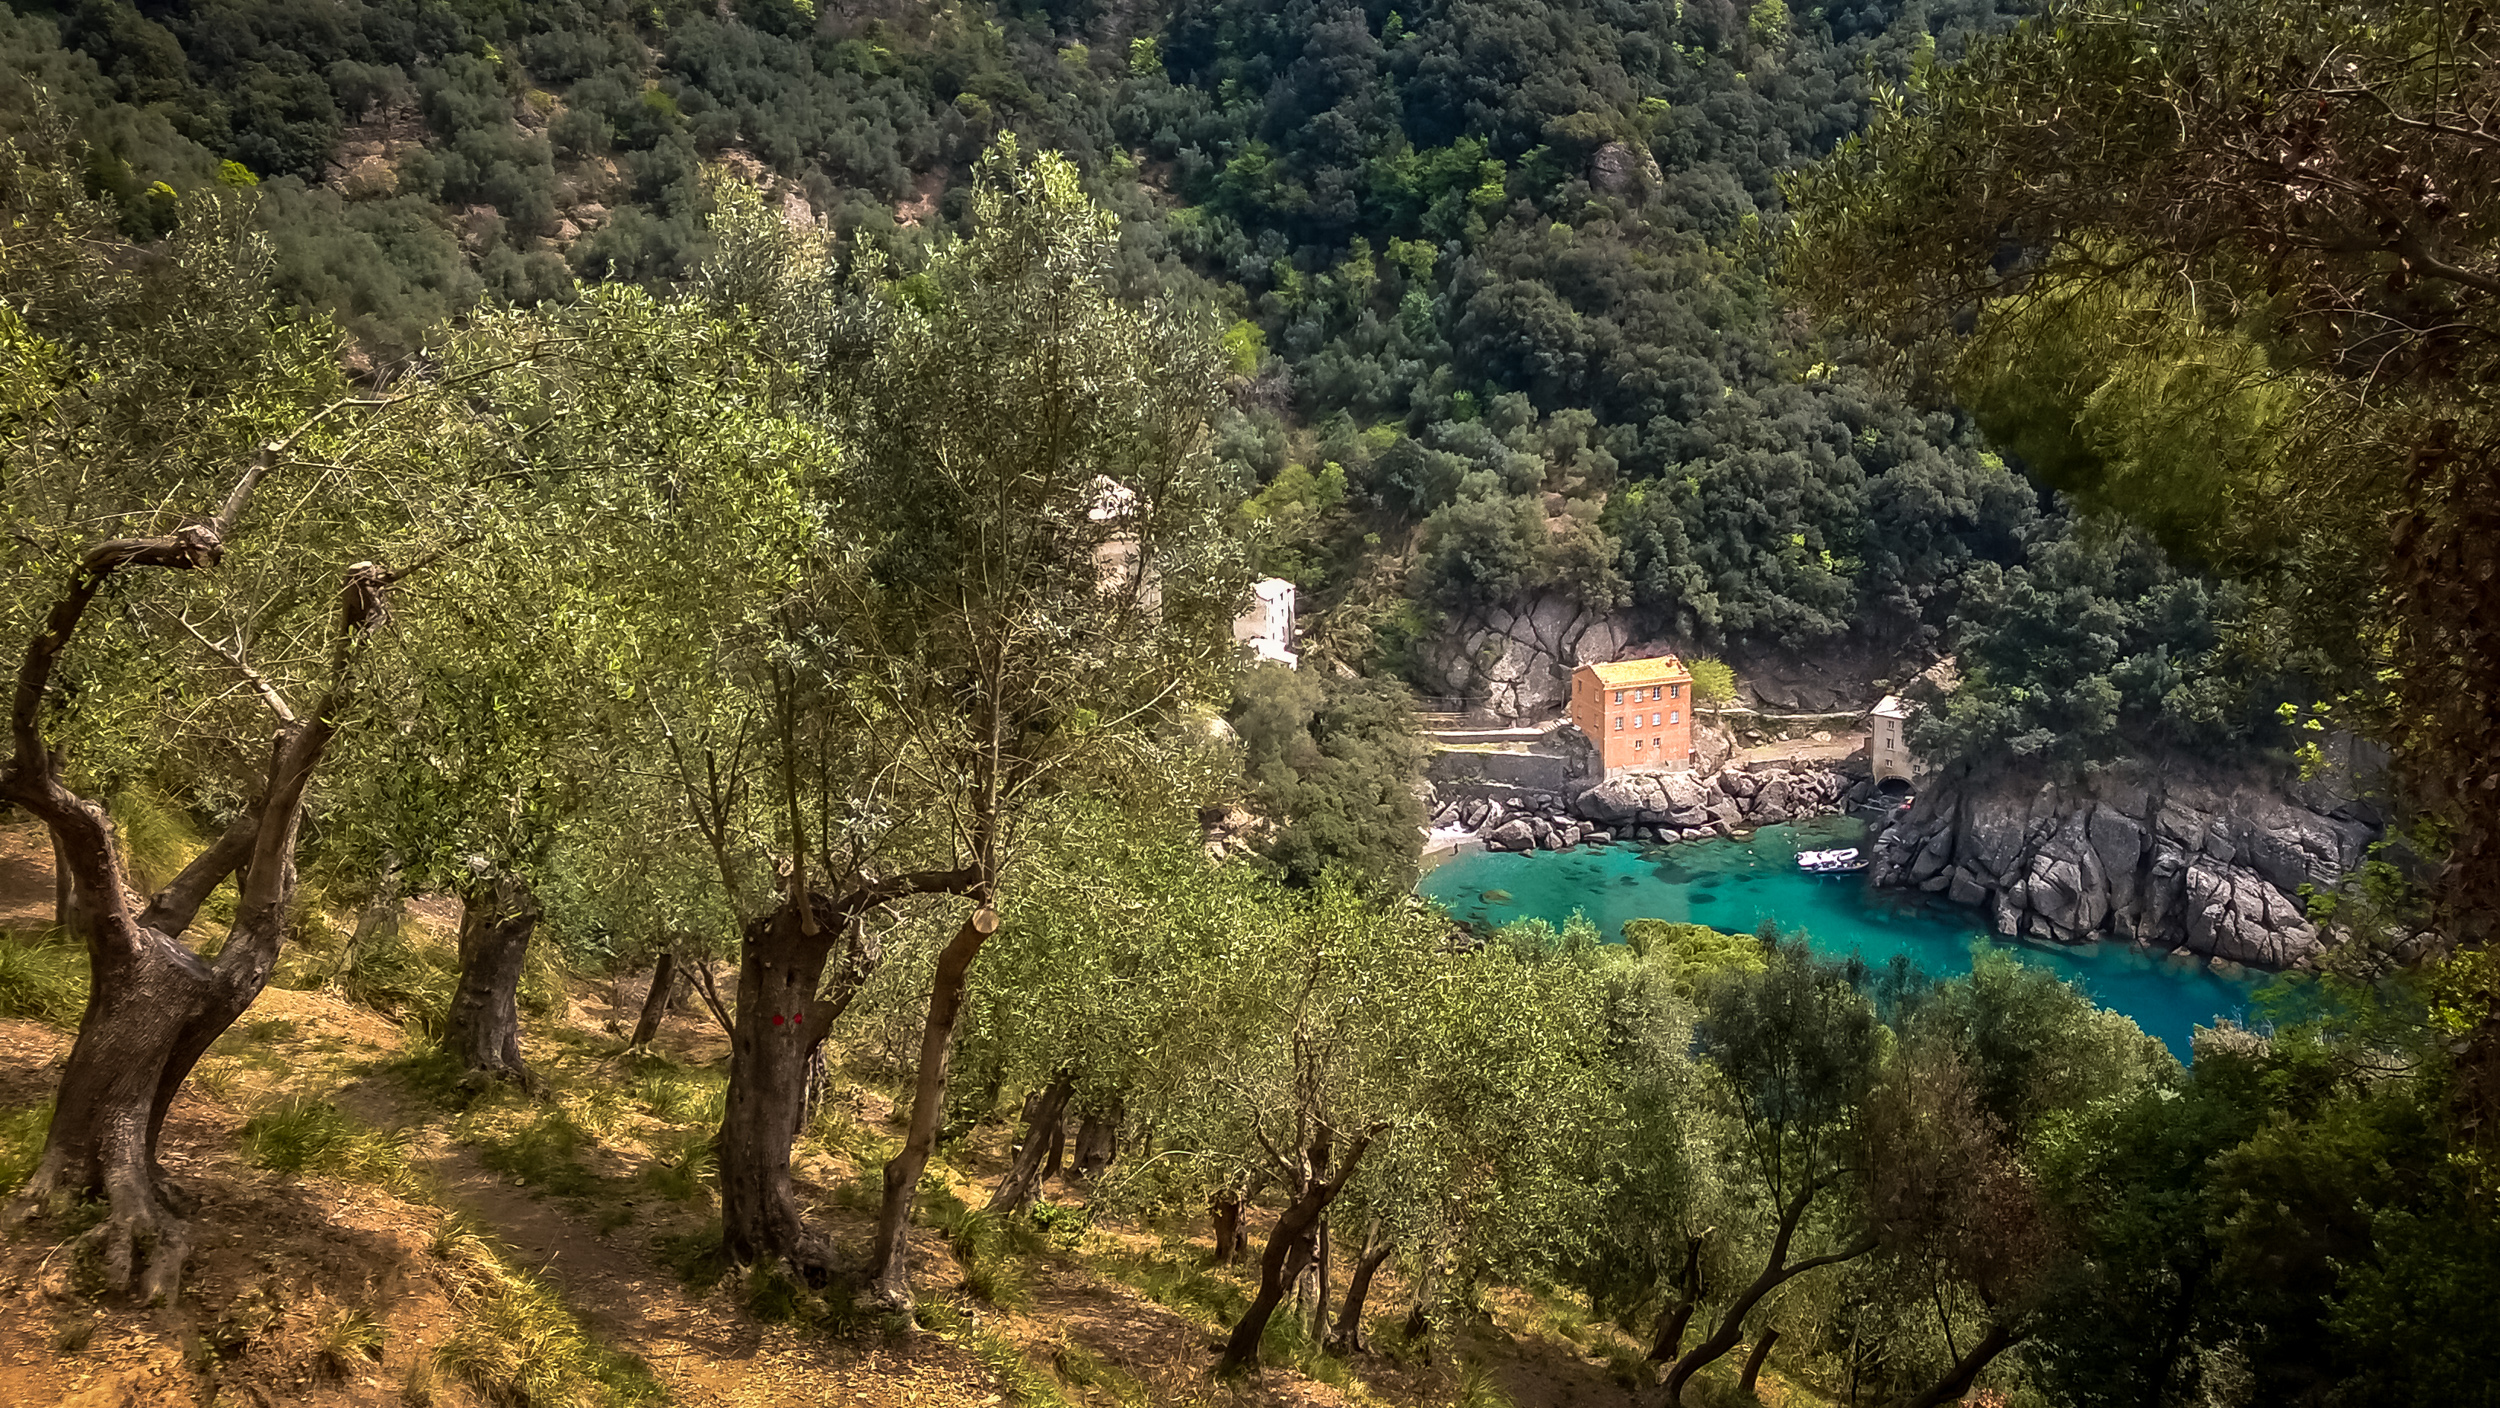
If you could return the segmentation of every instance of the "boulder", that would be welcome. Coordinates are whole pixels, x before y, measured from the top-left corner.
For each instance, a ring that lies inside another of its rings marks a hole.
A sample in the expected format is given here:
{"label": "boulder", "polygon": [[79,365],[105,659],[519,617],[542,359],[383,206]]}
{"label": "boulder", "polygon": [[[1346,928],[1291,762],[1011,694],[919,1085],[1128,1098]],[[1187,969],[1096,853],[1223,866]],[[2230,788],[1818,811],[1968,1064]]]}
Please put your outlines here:
{"label": "boulder", "polygon": [[1524,819],[1513,819],[1502,823],[1483,835],[1483,840],[1488,849],[1500,851],[1523,851],[1533,848],[1536,843],[1536,835],[1530,822]]}
{"label": "boulder", "polygon": [[1755,825],[1773,825],[1791,820],[1797,813],[1792,801],[1792,784],[1789,774],[1775,773],[1762,783],[1747,803],[1746,814]]}
{"label": "boulder", "polygon": [[1652,804],[1661,810],[1676,812],[1694,810],[1706,805],[1709,790],[1697,776],[1690,772],[1673,772],[1658,780],[1662,803]]}
{"label": "boulder", "polygon": [[1631,821],[1641,814],[1644,809],[1642,792],[1634,778],[1620,777],[1607,780],[1581,794],[1576,805],[1579,814],[1592,820],[1609,824]]}
{"label": "boulder", "polygon": [[1909,878],[1922,883],[1944,871],[1952,859],[1953,837],[1949,829],[1939,829],[1918,848],[1909,868]]}

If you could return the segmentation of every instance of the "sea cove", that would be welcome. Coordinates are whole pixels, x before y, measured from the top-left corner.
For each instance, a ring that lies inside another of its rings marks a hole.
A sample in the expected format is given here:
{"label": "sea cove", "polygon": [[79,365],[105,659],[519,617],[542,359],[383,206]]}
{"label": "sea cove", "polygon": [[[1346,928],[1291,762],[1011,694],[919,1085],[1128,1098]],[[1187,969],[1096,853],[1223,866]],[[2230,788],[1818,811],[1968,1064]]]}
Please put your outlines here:
{"label": "sea cove", "polygon": [[1796,870],[1798,850],[1861,844],[1866,827],[1850,817],[1826,817],[1754,831],[1748,839],[1686,842],[1670,846],[1615,844],[1523,853],[1467,852],[1450,857],[1424,875],[1417,888],[1462,921],[1498,924],[1533,917],[1559,924],[1579,910],[1611,940],[1620,940],[1624,922],[1642,916],[1750,932],[1770,919],[1786,934],[1803,930],[1815,952],[1837,958],[1854,952],[1876,967],[1901,954],[1933,977],[1968,972],[1976,946],[1994,945],[2078,983],[2099,1003],[2129,1016],[2186,1060],[2192,1029],[2223,1017],[2245,1019],[2259,979],[2219,974],[2199,960],[2106,943],[2056,946],[1991,937],[1979,912],[1914,891],[1876,890],[1863,875],[1809,876]]}

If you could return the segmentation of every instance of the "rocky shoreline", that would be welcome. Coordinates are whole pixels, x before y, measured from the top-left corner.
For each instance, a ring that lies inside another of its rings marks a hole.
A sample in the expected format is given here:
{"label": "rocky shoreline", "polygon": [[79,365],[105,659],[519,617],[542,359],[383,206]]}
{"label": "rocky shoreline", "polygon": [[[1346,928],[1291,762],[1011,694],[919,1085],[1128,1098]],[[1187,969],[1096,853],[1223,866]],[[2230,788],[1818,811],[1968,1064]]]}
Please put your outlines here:
{"label": "rocky shoreline", "polygon": [[2248,780],[2183,777],[2176,769],[2140,764],[2061,786],[2037,779],[2005,778],[1932,786],[1876,840],[1871,876],[1876,885],[1917,888],[1986,910],[1995,932],[2069,943],[2111,939],[2269,968],[2304,968],[2333,940],[2306,917],[2303,887],[2329,888],[2360,864],[2379,832],[2371,805],[2303,787],[2276,789]]}
{"label": "rocky shoreline", "polygon": [[1730,837],[1738,831],[1840,812],[1866,800],[1875,791],[1872,780],[1828,767],[1769,764],[1728,768],[1706,775],[1691,773],[1635,774],[1611,779],[1573,794],[1505,788],[1436,801],[1429,823],[1436,835],[1473,838],[1487,849],[1499,851],[1562,850],[1581,844],[1632,840],[1665,843]]}

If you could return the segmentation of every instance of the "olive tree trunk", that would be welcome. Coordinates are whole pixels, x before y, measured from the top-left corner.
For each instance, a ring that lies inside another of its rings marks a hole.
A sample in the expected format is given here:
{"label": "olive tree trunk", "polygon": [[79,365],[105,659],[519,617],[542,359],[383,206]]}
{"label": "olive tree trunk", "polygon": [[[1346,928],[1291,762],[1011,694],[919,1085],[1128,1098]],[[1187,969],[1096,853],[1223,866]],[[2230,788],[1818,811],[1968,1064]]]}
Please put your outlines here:
{"label": "olive tree trunk", "polygon": [[1328,1352],[1342,1359],[1370,1351],[1362,1332],[1362,1318],[1374,1276],[1392,1253],[1395,1244],[1385,1234],[1379,1221],[1375,1219],[1366,1231],[1364,1245],[1353,1268],[1332,1336],[1327,1344]]}
{"label": "olive tree trunk", "polygon": [[1116,1159],[1122,1108],[1116,1099],[1104,1108],[1085,1111],[1081,1116],[1070,1155],[1071,1171],[1076,1177],[1089,1180],[1099,1177]]}
{"label": "olive tree trunk", "polygon": [[[821,894],[808,895],[812,925],[793,902],[746,926],[742,939],[735,1010],[731,1023],[730,1077],[719,1155],[724,1245],[729,1257],[742,1264],[776,1261],[813,1280],[831,1269],[831,1247],[803,1219],[790,1176],[790,1151],[804,1120],[810,1058],[882,955],[870,931]],[[831,992],[820,995],[828,962],[838,943],[846,950]]]}
{"label": "olive tree trunk", "polygon": [[[718,1144],[724,1244],[727,1254],[742,1265],[774,1260],[814,1282],[831,1270],[831,1246],[804,1221],[790,1177],[789,1156],[806,1112],[810,1064],[820,1044],[882,958],[880,944],[861,916],[912,895],[965,892],[978,878],[961,870],[917,872],[881,879],[864,878],[834,898],[810,890],[802,901],[789,895],[769,914],[743,925],[734,1012],[713,990],[707,965],[696,965],[706,1005],[730,1036],[731,1054],[726,1110]],[[826,967],[838,947],[844,958],[827,986]]]}
{"label": "olive tree trunk", "polygon": [[1371,1134],[1359,1135],[1348,1145],[1343,1165],[1329,1177],[1333,1141],[1325,1133],[1311,1144],[1301,1187],[1279,1217],[1262,1254],[1260,1286],[1252,1302],[1232,1331],[1216,1371],[1220,1375],[1234,1374],[1257,1365],[1261,1340],[1277,1308],[1317,1253],[1317,1234],[1325,1214],[1357,1167],[1371,1140]]}
{"label": "olive tree trunk", "polygon": [[2028,1338],[2030,1331],[2013,1320],[2001,1318],[1992,1322],[1983,1337],[1959,1358],[1939,1381],[1904,1401],[1903,1408],[1939,1408],[1945,1404],[1958,1402],[1969,1394],[1979,1373],[1999,1355]]}
{"label": "olive tree trunk", "polygon": [[1739,1382],[1739,1393],[1748,1396],[1756,1395],[1759,1374],[1771,1351],[1782,1333],[1775,1327],[1764,1330],[1754,1344],[1745,1362]]}
{"label": "olive tree trunk", "polygon": [[[201,1055],[259,995],[275,966],[296,890],[294,858],[305,790],[347,707],[356,659],[394,575],[368,563],[350,568],[341,594],[326,691],[310,713],[299,717],[269,682],[236,662],[279,720],[257,802],[135,916],[126,894],[127,871],[104,807],[62,784],[41,731],[40,715],[53,669],[107,578],[126,567],[213,568],[254,486],[276,461],[273,448],[259,454],[216,518],[161,538],[113,540],[88,550],[22,658],[11,709],[11,751],[0,771],[0,795],[43,821],[74,889],[74,927],[89,953],[91,991],[62,1078],[42,1154],[8,1215],[15,1222],[82,1195],[106,1202],[106,1216],[79,1239],[109,1288],[170,1305],[177,1299],[190,1243],[180,1197],[159,1166],[159,1142],[169,1107]],[[234,922],[213,963],[180,942],[203,901],[230,876],[239,876]]]}
{"label": "olive tree trunk", "polygon": [[1243,1200],[1239,1189],[1228,1186],[1218,1190],[1208,1201],[1213,1234],[1212,1264],[1219,1266],[1231,1265],[1239,1260],[1246,1241],[1242,1230]]}
{"label": "olive tree trunk", "polygon": [[909,1225],[920,1179],[936,1148],[945,1101],[947,1065],[954,1030],[961,1014],[971,965],[984,941],[999,927],[998,913],[984,902],[968,917],[940,954],[932,984],[915,1078],[909,1126],[903,1146],[883,1168],[884,1185],[872,1252],[870,1282],[874,1297],[887,1308],[908,1314],[914,1306],[910,1282]]}
{"label": "olive tree trunk", "polygon": [[466,889],[458,937],[459,974],[446,1021],[444,1048],[460,1062],[465,1081],[477,1085],[506,1080],[534,1094],[540,1087],[521,1052],[517,992],[541,912],[528,886],[517,877],[487,870],[482,863],[472,863],[478,875]]}
{"label": "olive tree trunk", "polygon": [[1663,1402],[1678,1406],[1684,1386],[1704,1367],[1729,1353],[1742,1340],[1744,1319],[1771,1292],[1795,1277],[1825,1266],[1843,1263],[1871,1252],[1877,1244],[1866,1237],[1842,1249],[1791,1263],[1788,1258],[1796,1232],[1820,1187],[1811,1179],[1782,1211],[1775,1239],[1761,1272],[1726,1308],[1712,1333],[1703,1342],[1676,1359],[1668,1371]]}
{"label": "olive tree trunk", "polygon": [[1683,1338],[1693,1316],[1707,1295],[1701,1270],[1702,1237],[1687,1238],[1686,1260],[1675,1282],[1675,1295],[1662,1309],[1647,1360],[1654,1363],[1670,1363],[1681,1355]]}
{"label": "olive tree trunk", "polygon": [[1062,1131],[1064,1111],[1074,1091],[1075,1075],[1072,1068],[1061,1067],[1046,1086],[1030,1098],[1025,1113],[1026,1126],[1006,1174],[984,1210],[999,1217],[1021,1212],[1033,1202],[1043,1179],[1046,1159]]}
{"label": "olive tree trunk", "polygon": [[656,960],[650,987],[645,996],[639,1017],[629,1041],[629,1047],[641,1048],[655,1039],[671,1005],[677,981],[677,964],[675,951],[669,950],[661,953]]}

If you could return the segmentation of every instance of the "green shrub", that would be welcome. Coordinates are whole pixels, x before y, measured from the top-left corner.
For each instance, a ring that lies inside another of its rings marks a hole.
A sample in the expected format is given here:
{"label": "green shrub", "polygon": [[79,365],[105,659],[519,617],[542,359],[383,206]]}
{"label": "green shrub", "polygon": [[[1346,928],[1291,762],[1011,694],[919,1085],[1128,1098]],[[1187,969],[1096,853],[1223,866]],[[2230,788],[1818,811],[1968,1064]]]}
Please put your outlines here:
{"label": "green shrub", "polygon": [[78,947],[63,941],[24,942],[11,935],[0,935],[0,1016],[35,1020],[66,1028],[77,1025],[87,1000],[87,957]]}
{"label": "green shrub", "polygon": [[366,1312],[339,1307],[320,1317],[313,1329],[312,1348],[316,1362],[327,1376],[343,1379],[350,1371],[368,1367],[382,1358],[386,1338],[384,1328]]}
{"label": "green shrub", "polygon": [[1691,674],[1694,701],[1700,705],[1714,707],[1731,703],[1736,697],[1734,671],[1717,657],[1702,655],[1689,658],[1686,663]]}
{"label": "green shrub", "polygon": [[591,1141],[583,1129],[562,1109],[544,1109],[516,1129],[490,1134],[478,1141],[481,1162],[488,1168],[504,1173],[522,1184],[559,1197],[584,1199],[601,1193],[604,1181],[581,1161],[581,1152]]}
{"label": "green shrub", "polygon": [[653,1142],[652,1163],[645,1171],[645,1181],[662,1196],[678,1202],[692,1202],[704,1199],[718,1169],[715,1133],[707,1128],[676,1131]]}
{"label": "green shrub", "polygon": [[1512,1399],[1494,1379],[1488,1366],[1481,1361],[1470,1360],[1463,1365],[1451,1408],[1513,1408]]}
{"label": "green shrub", "polygon": [[190,819],[171,801],[148,788],[134,787],[112,795],[107,804],[131,884],[143,894],[151,894],[173,879],[205,844]]}
{"label": "green shrub", "polygon": [[1731,933],[1702,925],[1636,918],[1623,925],[1626,943],[1645,963],[1663,975],[1674,990],[1687,997],[1695,996],[1701,985],[1719,974],[1760,972],[1765,964],[1762,941],[1753,935]]}

